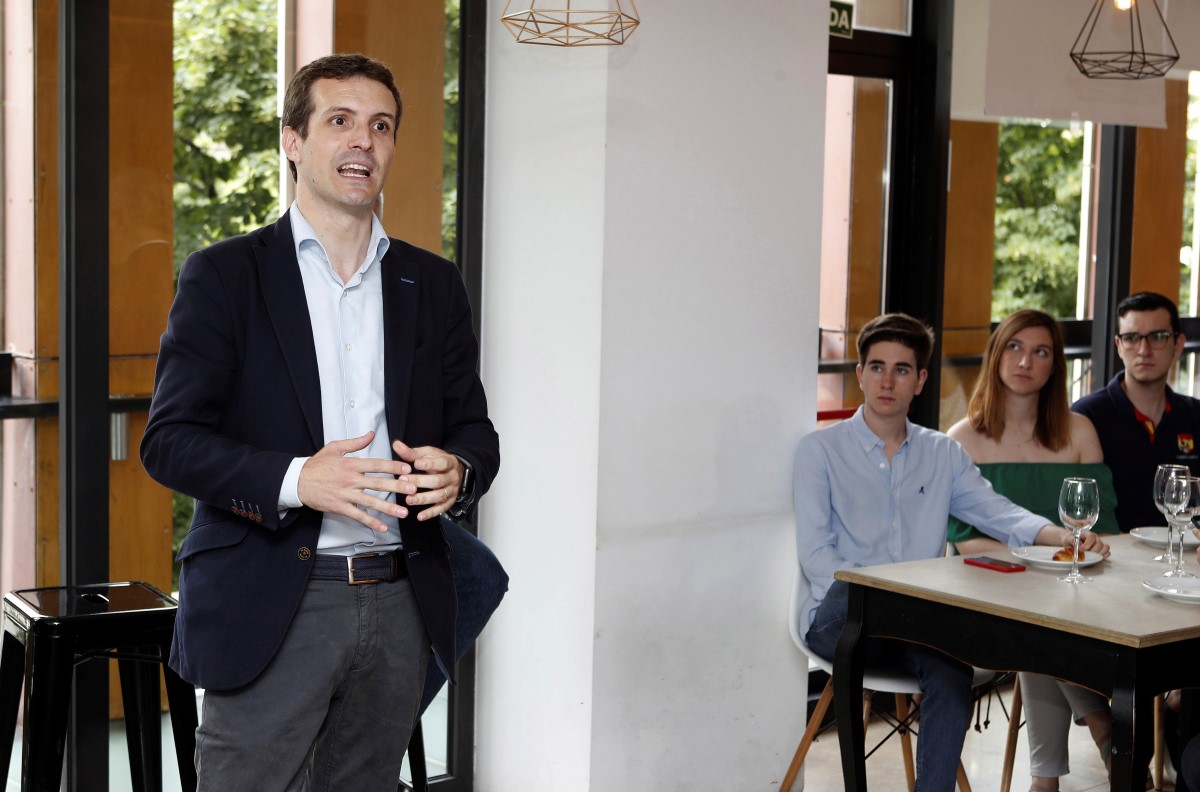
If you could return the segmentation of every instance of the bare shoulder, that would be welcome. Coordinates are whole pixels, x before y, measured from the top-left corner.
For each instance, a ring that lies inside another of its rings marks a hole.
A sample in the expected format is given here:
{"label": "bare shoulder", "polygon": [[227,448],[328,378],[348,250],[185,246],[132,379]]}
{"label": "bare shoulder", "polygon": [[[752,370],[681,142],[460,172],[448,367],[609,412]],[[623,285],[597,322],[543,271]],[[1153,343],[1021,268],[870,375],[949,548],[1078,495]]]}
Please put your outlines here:
{"label": "bare shoulder", "polygon": [[1079,462],[1088,463],[1103,462],[1103,451],[1096,431],[1090,420],[1086,416],[1070,411],[1070,439],[1071,445],[1079,454]]}
{"label": "bare shoulder", "polygon": [[958,442],[971,457],[977,461],[978,454],[982,449],[982,445],[987,439],[971,425],[967,418],[963,418],[952,426],[947,432],[948,436]]}

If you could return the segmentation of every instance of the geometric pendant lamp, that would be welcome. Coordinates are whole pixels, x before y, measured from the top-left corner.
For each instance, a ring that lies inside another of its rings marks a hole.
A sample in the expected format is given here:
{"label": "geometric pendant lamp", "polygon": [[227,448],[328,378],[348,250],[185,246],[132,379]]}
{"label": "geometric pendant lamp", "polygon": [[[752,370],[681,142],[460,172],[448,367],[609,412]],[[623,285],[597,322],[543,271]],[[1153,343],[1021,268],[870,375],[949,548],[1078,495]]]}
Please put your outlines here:
{"label": "geometric pendant lamp", "polygon": [[518,3],[527,10],[508,12],[512,0],[507,0],[501,19],[519,43],[566,46],[620,45],[626,42],[640,22],[634,0],[573,0],[557,0],[543,1],[527,0]]}
{"label": "geometric pendant lamp", "polygon": [[1096,0],[1071,49],[1071,57],[1080,72],[1089,78],[1134,80],[1164,76],[1178,59],[1179,54],[1156,0]]}

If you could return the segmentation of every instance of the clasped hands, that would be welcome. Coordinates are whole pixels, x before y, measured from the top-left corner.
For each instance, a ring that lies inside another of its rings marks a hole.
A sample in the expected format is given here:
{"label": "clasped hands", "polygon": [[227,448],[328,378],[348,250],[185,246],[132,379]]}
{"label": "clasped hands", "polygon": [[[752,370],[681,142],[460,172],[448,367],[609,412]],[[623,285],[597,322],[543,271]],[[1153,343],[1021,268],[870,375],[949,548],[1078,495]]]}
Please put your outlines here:
{"label": "clasped hands", "polygon": [[[436,447],[426,446],[411,448],[397,439],[391,445],[401,460],[355,457],[351,455],[368,447],[373,440],[374,431],[360,437],[330,442],[305,462],[301,469],[296,492],[302,504],[319,511],[333,513],[349,517],[378,532],[385,532],[388,525],[365,510],[371,510],[401,518],[408,517],[410,507],[426,507],[416,516],[419,521],[430,520],[448,511],[457,500],[464,474],[462,463],[456,456]],[[371,494],[367,490],[396,493],[397,503]]]}

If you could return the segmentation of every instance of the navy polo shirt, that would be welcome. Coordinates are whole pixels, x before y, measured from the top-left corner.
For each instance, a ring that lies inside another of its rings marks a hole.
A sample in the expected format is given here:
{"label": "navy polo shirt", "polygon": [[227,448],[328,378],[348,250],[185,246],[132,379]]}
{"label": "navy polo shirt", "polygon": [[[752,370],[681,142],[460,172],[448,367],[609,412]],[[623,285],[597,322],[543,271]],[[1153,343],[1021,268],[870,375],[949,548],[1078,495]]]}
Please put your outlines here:
{"label": "navy polo shirt", "polygon": [[1147,429],[1136,416],[1134,406],[1121,386],[1125,373],[1120,371],[1104,390],[1091,393],[1075,403],[1071,409],[1090,418],[1098,433],[1106,464],[1112,469],[1117,498],[1116,516],[1121,532],[1142,526],[1165,525],[1165,520],[1154,504],[1152,493],[1155,472],[1159,464],[1187,465],[1194,474],[1200,474],[1200,453],[1197,448],[1197,440],[1200,436],[1200,400],[1177,394],[1167,387],[1166,396],[1170,409],[1164,412],[1151,443]]}

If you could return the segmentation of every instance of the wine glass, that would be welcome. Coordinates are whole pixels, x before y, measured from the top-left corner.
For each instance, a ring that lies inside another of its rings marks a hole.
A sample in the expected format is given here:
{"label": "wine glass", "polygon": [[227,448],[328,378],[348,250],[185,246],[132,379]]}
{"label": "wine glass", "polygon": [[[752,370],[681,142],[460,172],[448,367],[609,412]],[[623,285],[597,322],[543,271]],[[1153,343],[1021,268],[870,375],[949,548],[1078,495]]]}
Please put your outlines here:
{"label": "wine glass", "polygon": [[1081,575],[1078,570],[1079,545],[1082,533],[1092,527],[1098,521],[1100,508],[1098,485],[1094,479],[1086,478],[1065,478],[1060,492],[1058,509],[1061,524],[1073,532],[1072,568],[1070,573],[1058,579],[1073,584],[1090,582],[1091,578]]}
{"label": "wine glass", "polygon": [[[1191,495],[1191,487],[1188,475],[1179,473],[1174,470],[1169,470],[1164,474],[1163,485],[1163,505],[1169,527],[1182,532]],[[1169,532],[1168,540],[1169,544],[1169,554],[1173,562],[1173,568],[1162,576],[1173,577],[1178,576],[1178,564],[1182,559],[1176,559],[1174,555],[1173,542],[1173,533]]]}
{"label": "wine glass", "polygon": [[1196,576],[1184,569],[1184,541],[1185,533],[1192,526],[1194,521],[1200,513],[1200,479],[1190,476],[1185,477],[1172,477],[1164,490],[1164,505],[1168,505],[1174,490],[1179,488],[1174,482],[1184,480],[1187,491],[1186,500],[1180,510],[1172,513],[1177,522],[1177,532],[1179,536],[1179,550],[1173,568],[1162,576],[1182,578]]}
{"label": "wine glass", "polygon": [[1163,513],[1167,526],[1167,553],[1154,556],[1153,560],[1172,564],[1176,562],[1173,549],[1173,541],[1174,527],[1163,504],[1163,487],[1167,477],[1172,474],[1184,476],[1190,475],[1190,471],[1186,466],[1164,464],[1158,466],[1155,474],[1153,495],[1156,508]]}

